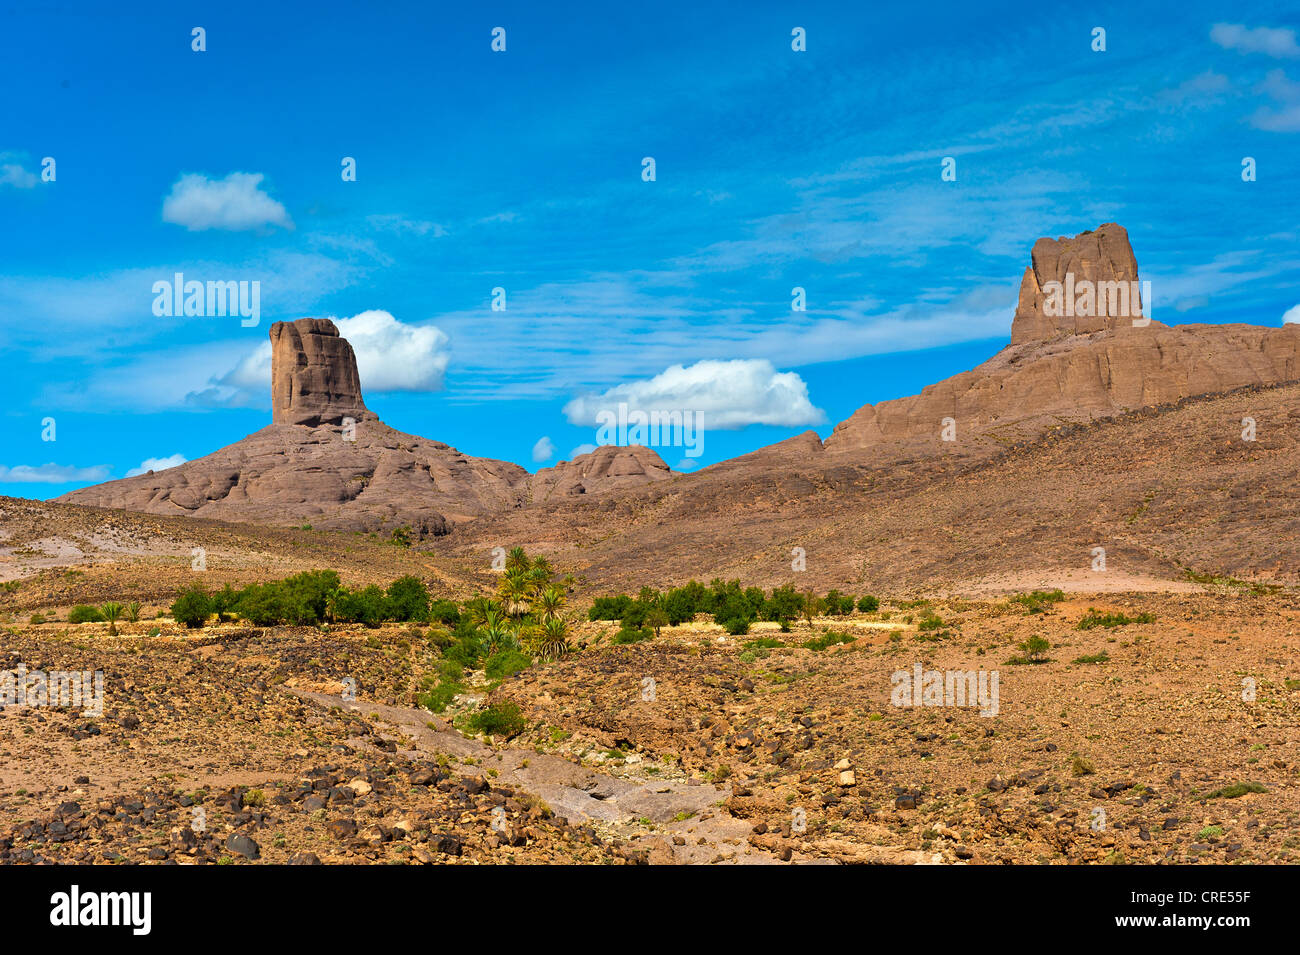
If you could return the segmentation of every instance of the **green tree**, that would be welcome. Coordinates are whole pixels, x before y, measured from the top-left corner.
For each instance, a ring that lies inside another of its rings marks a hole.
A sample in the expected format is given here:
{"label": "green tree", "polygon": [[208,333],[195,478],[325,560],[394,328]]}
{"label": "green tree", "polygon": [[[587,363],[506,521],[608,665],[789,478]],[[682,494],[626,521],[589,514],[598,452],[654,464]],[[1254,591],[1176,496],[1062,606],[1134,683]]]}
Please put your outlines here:
{"label": "green tree", "polygon": [[423,622],[429,617],[429,595],[426,585],[415,575],[406,575],[395,580],[387,589],[388,614],[393,620]]}
{"label": "green tree", "polygon": [[663,626],[667,626],[670,622],[667,613],[661,608],[657,606],[648,611],[644,621],[645,625],[653,630],[656,638],[660,637],[660,631]]}
{"label": "green tree", "polygon": [[171,606],[171,615],[176,622],[192,629],[203,626],[212,612],[211,598],[204,587],[200,583],[181,592]]}

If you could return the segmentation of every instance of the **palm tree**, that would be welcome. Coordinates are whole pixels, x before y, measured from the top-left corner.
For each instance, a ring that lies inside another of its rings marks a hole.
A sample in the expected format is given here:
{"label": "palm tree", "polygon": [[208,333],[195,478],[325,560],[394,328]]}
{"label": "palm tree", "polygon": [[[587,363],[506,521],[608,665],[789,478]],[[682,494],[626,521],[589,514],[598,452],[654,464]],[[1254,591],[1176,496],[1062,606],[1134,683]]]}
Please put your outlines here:
{"label": "palm tree", "polygon": [[530,561],[522,547],[517,546],[512,548],[507,552],[505,566],[505,570],[507,574],[513,574],[529,570],[530,565]]}
{"label": "palm tree", "polygon": [[563,591],[557,587],[552,585],[547,587],[538,594],[536,600],[536,605],[540,612],[543,621],[557,617],[565,604],[567,599]]}
{"label": "palm tree", "polygon": [[502,609],[500,603],[490,598],[479,597],[467,602],[465,606],[465,616],[471,624],[478,628],[485,625],[493,614],[500,615]]}
{"label": "palm tree", "polygon": [[489,656],[502,650],[517,648],[518,642],[514,634],[499,622],[495,621],[483,630],[484,646]]}
{"label": "palm tree", "polygon": [[141,610],[141,606],[139,602],[132,602],[126,605],[125,612],[126,617],[129,622],[138,622]]}
{"label": "palm tree", "polygon": [[526,574],[526,581],[532,596],[536,596],[538,594],[550,584],[551,573],[547,569],[535,567]]}
{"label": "palm tree", "polygon": [[541,632],[538,644],[538,655],[546,659],[557,659],[565,655],[569,651],[568,640],[568,623],[558,616],[545,620],[541,626]]}
{"label": "palm tree", "polygon": [[509,573],[501,580],[498,590],[511,616],[521,616],[527,609],[532,593],[532,588],[527,578],[522,573]]}
{"label": "palm tree", "polygon": [[117,636],[116,621],[122,616],[125,609],[122,604],[110,601],[100,606],[100,613],[105,620],[109,622],[109,636]]}

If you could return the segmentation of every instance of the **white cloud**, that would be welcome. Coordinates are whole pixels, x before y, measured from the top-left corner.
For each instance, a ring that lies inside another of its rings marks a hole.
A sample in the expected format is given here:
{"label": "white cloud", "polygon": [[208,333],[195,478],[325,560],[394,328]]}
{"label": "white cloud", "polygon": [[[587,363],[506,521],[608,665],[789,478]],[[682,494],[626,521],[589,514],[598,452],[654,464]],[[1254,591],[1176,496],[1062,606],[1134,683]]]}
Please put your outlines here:
{"label": "white cloud", "polygon": [[161,458],[146,458],[138,467],[127,470],[126,477],[132,477],[144,474],[150,471],[156,472],[177,466],[186,463],[187,459],[179,453]]}
{"label": "white cloud", "polygon": [[595,426],[599,411],[616,409],[623,402],[630,410],[689,411],[699,416],[702,427],[724,430],[734,430],[753,424],[792,426],[823,423],[825,414],[810,403],[806,383],[794,372],[777,372],[769,360],[763,359],[703,360],[689,366],[675,365],[650,379],[618,385],[598,395],[579,396],[565,405],[564,413],[572,424]]}
{"label": "white cloud", "polygon": [[[449,337],[434,325],[406,325],[384,310],[368,310],[350,318],[333,319],[342,337],[348,340],[356,353],[363,394],[396,391],[436,391],[442,389],[450,356],[446,348]],[[205,395],[205,400],[226,403],[239,400],[239,393],[268,396],[271,382],[271,346],[269,341],[263,341],[214,383],[214,389]]]}
{"label": "white cloud", "polygon": [[673,470],[681,472],[693,470],[701,464],[698,460],[690,458],[684,458],[673,466]]}
{"label": "white cloud", "polygon": [[1243,53],[1261,53],[1278,58],[1291,58],[1300,57],[1300,47],[1297,43],[1295,30],[1288,28],[1273,28],[1265,27],[1249,28],[1240,24],[1217,23],[1210,30],[1210,38],[1216,45]]}
{"label": "white cloud", "polygon": [[556,449],[554,444],[548,436],[544,436],[535,443],[532,449],[532,460],[537,463],[545,462],[551,459],[555,454]]}
{"label": "white cloud", "polygon": [[110,467],[103,465],[81,468],[48,463],[39,466],[20,465],[13,467],[0,466],[0,483],[34,483],[57,484],[80,482],[102,482],[110,476]]}
{"label": "white cloud", "polygon": [[18,161],[19,157],[11,153],[0,153],[0,186],[8,185],[21,189],[30,189],[35,187],[39,178],[33,173],[29,171]]}
{"label": "white cloud", "polygon": [[1295,323],[1300,323],[1300,303],[1289,309],[1282,315],[1282,324]]}
{"label": "white cloud", "polygon": [[569,460],[571,461],[583,455],[592,453],[598,448],[595,444],[585,443],[579,445],[572,449],[569,456]]}
{"label": "white cloud", "polygon": [[163,220],[196,231],[212,229],[243,231],[275,226],[292,229],[293,224],[284,206],[260,189],[264,175],[259,173],[232,172],[223,179],[215,180],[199,174],[184,174],[173,186],[163,205]]}

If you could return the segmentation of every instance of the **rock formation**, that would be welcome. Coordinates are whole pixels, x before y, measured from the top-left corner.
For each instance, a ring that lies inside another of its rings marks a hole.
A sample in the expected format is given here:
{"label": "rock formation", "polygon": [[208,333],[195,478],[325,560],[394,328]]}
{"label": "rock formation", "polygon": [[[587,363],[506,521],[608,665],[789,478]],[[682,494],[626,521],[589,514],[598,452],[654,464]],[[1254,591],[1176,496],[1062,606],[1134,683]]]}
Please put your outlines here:
{"label": "rock formation", "polygon": [[369,414],[362,398],[357,362],[351,345],[339,335],[337,327],[328,319],[305,318],[290,322],[273,323],[270,332],[272,351],[272,406],[274,423],[300,425],[338,424],[349,417],[356,421]]}
{"label": "rock formation", "polygon": [[[1300,379],[1300,324],[1273,328],[1240,324],[1165,326],[1155,321],[1135,323],[1133,315],[1061,315],[1046,307],[1046,286],[1073,273],[1075,289],[1083,283],[1138,282],[1137,264],[1124,228],[1112,223],[1070,239],[1041,239],[1033,246],[1033,266],[1025,272],[1013,325],[1012,344],[976,368],[924,388],[919,395],[864,406],[836,427],[824,446],[829,451],[859,451],[898,441],[910,447],[978,454],[1033,435],[1058,422],[1085,420],[1189,397]],[[944,419],[952,419],[956,441],[943,443]]]}
{"label": "rock formation", "polygon": [[304,319],[271,326],[273,423],[239,442],[177,467],[80,489],[58,499],[71,503],[157,513],[274,524],[310,523],[313,527],[386,532],[405,525],[419,538],[447,534],[455,524],[483,515],[513,509],[555,494],[594,494],[669,477],[672,473],[655,452],[647,448],[604,447],[533,475],[513,463],[467,456],[444,443],[406,434],[387,426],[364,406],[354,351],[330,320]]}
{"label": "rock formation", "polygon": [[[1141,315],[1142,306],[1136,261],[1126,229],[1117,224],[1107,222],[1094,231],[1086,231],[1072,238],[1040,238],[1031,249],[1031,266],[1025,270],[1012,327],[1011,345],[1132,325],[1134,318]],[[1076,315],[1078,296],[1069,293],[1087,288],[1094,296],[1093,306]],[[1050,302],[1046,288],[1056,282],[1061,293],[1057,302]]]}
{"label": "rock formation", "polygon": [[673,473],[654,450],[641,446],[623,446],[607,445],[551,468],[541,470],[533,476],[531,483],[533,501],[543,501],[554,495],[578,495],[618,488],[638,486],[669,477]]}

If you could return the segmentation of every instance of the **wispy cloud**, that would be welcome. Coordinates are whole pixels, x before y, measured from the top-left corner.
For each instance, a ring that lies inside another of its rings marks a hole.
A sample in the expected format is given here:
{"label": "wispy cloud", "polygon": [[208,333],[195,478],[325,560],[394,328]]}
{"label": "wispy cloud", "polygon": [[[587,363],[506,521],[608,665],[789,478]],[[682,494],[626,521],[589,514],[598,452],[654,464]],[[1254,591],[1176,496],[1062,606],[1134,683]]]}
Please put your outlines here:
{"label": "wispy cloud", "polygon": [[53,484],[99,482],[107,479],[112,471],[106,464],[88,467],[77,467],[48,463],[36,466],[20,465],[9,467],[0,465],[0,483],[22,483]]}
{"label": "wispy cloud", "polygon": [[1239,24],[1217,23],[1211,27],[1210,39],[1222,48],[1243,53],[1258,53],[1277,58],[1300,58],[1300,46],[1297,42],[1295,29],[1286,28],[1257,27],[1252,28]]}
{"label": "wispy cloud", "polygon": [[19,189],[30,189],[35,187],[39,180],[36,174],[26,169],[25,165],[26,155],[12,152],[0,152],[0,187],[8,186]]}

